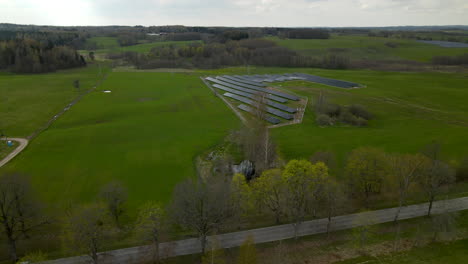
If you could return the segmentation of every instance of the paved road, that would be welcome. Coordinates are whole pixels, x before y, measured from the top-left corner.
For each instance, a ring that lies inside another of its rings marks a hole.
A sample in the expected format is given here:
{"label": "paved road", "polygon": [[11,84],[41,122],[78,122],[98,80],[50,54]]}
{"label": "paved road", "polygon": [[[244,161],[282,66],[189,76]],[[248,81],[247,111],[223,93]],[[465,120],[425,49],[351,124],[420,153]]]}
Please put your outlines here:
{"label": "paved road", "polygon": [[[17,155],[24,149],[25,149],[28,144],[28,140],[27,139],[19,138],[8,138],[8,140],[10,140],[15,141],[19,143],[19,146],[12,152],[2,160],[0,162],[0,167],[4,166],[7,163],[11,160]],[[4,140],[3,138],[2,140]]]}
{"label": "paved road", "polygon": [[[251,235],[257,244],[287,239],[294,237],[294,231],[291,224],[282,225],[224,234],[216,236],[216,239],[221,246],[225,248],[236,247],[242,244],[245,239]],[[332,220],[331,230],[335,231],[353,228],[363,224],[356,219],[367,219],[375,223],[384,223],[393,221],[397,208],[389,208],[380,210],[334,217]],[[146,246],[142,246],[104,252],[100,254],[101,258],[100,263],[140,263],[150,260],[151,252],[150,247]],[[166,257],[187,255],[201,252],[198,239],[190,239],[168,242],[160,244],[161,254]],[[434,203],[432,211],[435,214],[446,212],[452,212],[464,210],[468,210],[468,197],[464,197],[456,199],[444,201],[438,201]],[[324,233],[326,233],[327,219],[319,219],[305,222],[300,226],[298,234],[302,236]],[[408,219],[427,215],[428,203],[421,204],[413,205],[402,208],[399,219]],[[85,256],[80,256],[44,262],[42,264],[76,264],[89,263],[89,258]],[[209,240],[214,239],[211,236]]]}

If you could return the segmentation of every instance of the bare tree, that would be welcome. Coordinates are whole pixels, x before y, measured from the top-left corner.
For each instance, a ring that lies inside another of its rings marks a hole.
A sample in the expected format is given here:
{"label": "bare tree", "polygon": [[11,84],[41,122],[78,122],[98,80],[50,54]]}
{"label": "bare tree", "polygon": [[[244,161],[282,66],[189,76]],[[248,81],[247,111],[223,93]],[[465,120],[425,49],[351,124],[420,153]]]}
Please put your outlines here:
{"label": "bare tree", "polygon": [[223,181],[214,181],[206,183],[189,179],[177,185],[174,191],[171,208],[171,215],[175,223],[186,229],[196,232],[199,238],[201,245],[202,254],[205,253],[207,237],[210,233],[218,231],[227,218],[231,215],[229,204],[230,200],[229,189],[229,184]]}
{"label": "bare tree", "polygon": [[74,251],[82,252],[86,252],[94,264],[98,264],[98,253],[110,231],[107,219],[106,218],[105,208],[101,205],[97,204],[86,206],[79,209],[72,213],[65,225],[64,230],[64,235],[66,246],[67,246]]}
{"label": "bare tree", "polygon": [[402,208],[406,203],[408,191],[411,185],[424,173],[425,169],[429,163],[429,159],[424,156],[420,154],[413,155],[409,154],[405,154],[403,155],[395,155],[390,158],[391,162],[391,170],[390,179],[396,186],[399,201],[398,205],[398,209],[395,216],[394,221],[397,221]]}
{"label": "bare tree", "polygon": [[10,258],[15,264],[18,260],[17,249],[17,241],[21,238],[28,238],[28,233],[46,223],[45,217],[41,217],[40,206],[35,197],[33,196],[28,179],[24,176],[17,174],[7,174],[0,177],[0,221],[1,227],[0,231],[5,235],[9,250]]}
{"label": "bare tree", "polygon": [[324,210],[326,214],[328,220],[327,225],[327,238],[329,237],[331,224],[332,220],[332,217],[336,216],[340,211],[340,207],[343,203],[345,198],[341,187],[337,181],[333,179],[329,178],[323,182],[323,186],[319,196],[321,197],[319,202]]}
{"label": "bare tree", "polygon": [[119,182],[115,181],[109,183],[102,188],[100,194],[101,197],[105,203],[109,212],[114,219],[118,227],[120,226],[120,221],[119,223],[120,218],[123,214],[125,212],[124,207],[127,200],[127,189]]}
{"label": "bare tree", "polygon": [[153,202],[148,202],[143,205],[139,211],[138,217],[136,223],[135,229],[137,236],[146,241],[151,243],[153,247],[153,253],[152,255],[153,263],[159,263],[160,259],[160,255],[159,248],[160,237],[165,225],[166,219],[165,211],[160,204]]}
{"label": "bare tree", "polygon": [[262,171],[272,167],[273,163],[276,158],[276,147],[269,135],[269,130],[265,119],[267,115],[266,111],[267,103],[266,93],[259,93],[255,95],[254,114],[256,118],[250,121],[246,128],[244,130],[242,143],[246,157],[255,163],[257,171],[261,173]]}
{"label": "bare tree", "polygon": [[436,196],[441,194],[445,192],[451,183],[455,182],[455,173],[454,169],[447,164],[441,161],[437,160],[432,160],[429,165],[419,178],[419,184],[423,189],[425,193],[429,203],[428,211],[427,215],[431,215],[432,206]]}

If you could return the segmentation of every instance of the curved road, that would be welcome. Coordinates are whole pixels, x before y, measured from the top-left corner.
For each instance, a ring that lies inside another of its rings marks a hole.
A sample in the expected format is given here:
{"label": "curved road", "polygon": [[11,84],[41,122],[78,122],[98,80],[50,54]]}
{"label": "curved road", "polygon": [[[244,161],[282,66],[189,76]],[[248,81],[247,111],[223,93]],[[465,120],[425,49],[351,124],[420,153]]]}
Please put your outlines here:
{"label": "curved road", "polygon": [[[2,160],[0,162],[0,167],[4,166],[7,163],[11,160],[23,150],[25,149],[28,144],[29,141],[27,139],[19,138],[8,138],[8,140],[15,141],[19,143],[19,146],[15,149],[8,155]],[[2,139],[0,140],[4,140],[6,139]]]}

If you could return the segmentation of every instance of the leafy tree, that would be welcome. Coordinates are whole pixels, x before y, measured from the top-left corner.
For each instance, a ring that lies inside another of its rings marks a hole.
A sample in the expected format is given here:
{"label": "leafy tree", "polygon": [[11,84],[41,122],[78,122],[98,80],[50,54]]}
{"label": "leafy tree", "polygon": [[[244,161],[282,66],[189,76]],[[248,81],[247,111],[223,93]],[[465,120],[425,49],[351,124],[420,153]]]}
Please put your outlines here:
{"label": "leafy tree", "polygon": [[312,164],[306,160],[291,160],[286,166],[283,172],[283,177],[287,187],[286,204],[287,211],[288,216],[293,224],[296,239],[299,226],[303,221],[309,209],[315,207],[314,202],[322,184],[328,178],[328,169],[324,163],[320,162],[316,164]]}
{"label": "leafy tree", "polygon": [[0,177],[0,234],[4,235],[7,243],[11,261],[15,262],[18,261],[17,248],[17,243],[20,238],[28,238],[30,232],[47,223],[43,216],[41,218],[40,206],[33,194],[31,188],[29,181],[26,177],[18,174],[7,174]]}
{"label": "leafy tree", "polygon": [[152,243],[153,249],[153,254],[152,258],[154,263],[159,263],[160,259],[159,246],[160,238],[164,228],[166,220],[166,216],[165,212],[163,208],[159,203],[151,202],[147,202],[140,208],[135,226],[135,230],[138,237],[140,237],[143,241]]}
{"label": "leafy tree", "polygon": [[249,236],[243,243],[240,247],[239,250],[239,255],[237,261],[238,264],[254,264],[258,263],[257,256],[257,254],[254,242],[252,236]]}
{"label": "leafy tree", "polygon": [[121,217],[125,211],[125,204],[127,200],[127,190],[120,182],[114,181],[116,182],[111,182],[104,186],[101,190],[100,195],[106,205],[109,212],[114,219],[117,226],[121,226],[119,221]]}
{"label": "leafy tree", "polygon": [[361,147],[352,151],[348,159],[345,170],[352,192],[356,195],[364,197],[364,203],[366,207],[369,207],[369,197],[373,194],[380,193],[385,175],[387,175],[389,170],[389,163],[388,165],[386,154],[379,149],[368,147]]}
{"label": "leafy tree", "polygon": [[275,216],[275,220],[278,225],[281,221],[280,220],[282,215],[284,215],[285,208],[284,207],[284,202],[286,194],[286,184],[282,176],[282,171],[279,169],[271,169],[263,172],[261,176],[253,180],[251,184],[253,194],[257,203],[261,209],[265,207],[272,211]]}
{"label": "leafy tree", "polygon": [[233,212],[237,217],[237,222],[239,225],[239,229],[242,219],[243,218],[248,215],[252,208],[252,196],[250,187],[247,183],[246,179],[244,175],[239,173],[234,175],[231,181],[230,193],[231,195],[231,201]]}

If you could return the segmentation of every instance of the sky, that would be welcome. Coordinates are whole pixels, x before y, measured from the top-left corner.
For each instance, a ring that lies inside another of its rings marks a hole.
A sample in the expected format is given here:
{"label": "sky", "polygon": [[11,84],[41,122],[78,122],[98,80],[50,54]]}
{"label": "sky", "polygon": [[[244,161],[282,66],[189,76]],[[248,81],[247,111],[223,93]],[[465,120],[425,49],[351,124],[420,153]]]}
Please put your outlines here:
{"label": "sky", "polygon": [[0,0],[0,23],[5,23],[70,26],[75,25],[142,25],[146,26],[157,25],[217,26],[306,27],[393,26],[416,25],[468,25],[468,0],[71,0]]}

